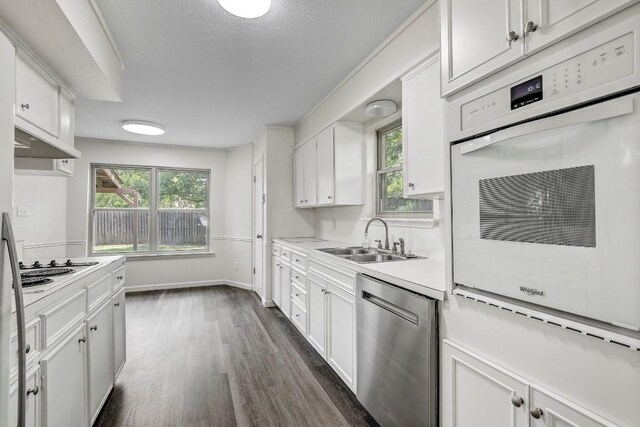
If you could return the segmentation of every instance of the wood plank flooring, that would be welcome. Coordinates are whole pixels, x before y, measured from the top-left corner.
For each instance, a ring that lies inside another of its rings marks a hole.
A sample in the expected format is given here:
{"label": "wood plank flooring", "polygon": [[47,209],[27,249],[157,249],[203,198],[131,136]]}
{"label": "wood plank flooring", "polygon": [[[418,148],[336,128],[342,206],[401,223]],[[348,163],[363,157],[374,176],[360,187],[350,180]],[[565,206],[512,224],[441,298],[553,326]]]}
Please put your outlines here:
{"label": "wood plank flooring", "polygon": [[94,426],[373,426],[377,425],[353,394],[277,308],[264,309],[254,293],[226,286],[211,287],[127,294],[127,362],[114,388]]}

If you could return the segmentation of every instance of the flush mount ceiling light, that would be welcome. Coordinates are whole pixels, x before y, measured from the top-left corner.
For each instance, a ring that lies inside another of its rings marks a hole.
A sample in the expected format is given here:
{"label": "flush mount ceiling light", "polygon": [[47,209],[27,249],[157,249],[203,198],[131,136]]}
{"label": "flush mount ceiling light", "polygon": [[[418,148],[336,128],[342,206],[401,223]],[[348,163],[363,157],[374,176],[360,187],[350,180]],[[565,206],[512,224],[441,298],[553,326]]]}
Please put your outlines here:
{"label": "flush mount ceiling light", "polygon": [[269,11],[271,4],[271,0],[218,0],[219,4],[228,12],[239,17],[246,18],[257,18],[264,15]]}
{"label": "flush mount ceiling light", "polygon": [[391,100],[379,100],[369,103],[366,107],[366,114],[371,117],[386,117],[396,112],[397,110],[397,106],[395,102]]}
{"label": "flush mount ceiling light", "polygon": [[142,135],[156,136],[161,135],[165,133],[164,127],[156,123],[151,122],[147,121],[135,120],[127,120],[122,122],[123,129],[129,132]]}

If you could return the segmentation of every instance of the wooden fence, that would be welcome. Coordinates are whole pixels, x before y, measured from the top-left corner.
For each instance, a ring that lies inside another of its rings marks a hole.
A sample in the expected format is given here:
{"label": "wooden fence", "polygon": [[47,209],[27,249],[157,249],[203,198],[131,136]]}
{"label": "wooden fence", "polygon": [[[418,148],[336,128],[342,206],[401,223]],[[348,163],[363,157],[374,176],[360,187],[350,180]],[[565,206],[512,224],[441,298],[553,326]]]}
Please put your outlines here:
{"label": "wooden fence", "polygon": [[[149,212],[140,211],[114,210],[104,211],[100,210],[95,213],[94,241],[96,246],[111,245],[124,245],[133,243],[137,234],[137,244],[149,244]],[[162,211],[158,213],[159,244],[172,246],[189,245],[206,245],[206,239],[207,227],[203,224],[206,214],[202,212],[184,211]]]}

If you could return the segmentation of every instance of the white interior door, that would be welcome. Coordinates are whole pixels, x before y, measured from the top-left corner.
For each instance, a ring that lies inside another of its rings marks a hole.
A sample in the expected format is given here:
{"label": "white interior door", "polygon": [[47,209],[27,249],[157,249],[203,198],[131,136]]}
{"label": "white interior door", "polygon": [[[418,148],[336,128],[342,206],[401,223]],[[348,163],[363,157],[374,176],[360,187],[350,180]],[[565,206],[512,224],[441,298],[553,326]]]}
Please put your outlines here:
{"label": "white interior door", "polygon": [[261,298],[265,299],[264,284],[264,262],[263,258],[264,244],[264,210],[265,204],[264,181],[264,164],[262,158],[254,166],[254,255],[254,290]]}

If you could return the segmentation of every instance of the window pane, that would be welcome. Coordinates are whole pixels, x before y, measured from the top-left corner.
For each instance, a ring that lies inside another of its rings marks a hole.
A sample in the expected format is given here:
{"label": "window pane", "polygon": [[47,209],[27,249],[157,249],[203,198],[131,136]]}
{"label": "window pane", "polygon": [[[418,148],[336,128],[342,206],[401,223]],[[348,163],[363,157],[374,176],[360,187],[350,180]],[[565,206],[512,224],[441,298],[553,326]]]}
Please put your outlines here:
{"label": "window pane", "polygon": [[158,222],[159,234],[158,249],[161,251],[185,251],[206,249],[207,245],[207,240],[208,220],[206,212],[190,211],[182,211],[171,210],[158,212]]}
{"label": "window pane", "polygon": [[403,188],[404,184],[402,171],[395,171],[386,173],[380,175],[380,189],[379,212],[432,212],[432,202],[428,200],[407,199],[403,198]]}
{"label": "window pane", "polygon": [[207,209],[207,199],[208,172],[196,171],[161,170],[159,174],[159,184],[160,198],[158,207],[162,209]]}
{"label": "window pane", "polygon": [[384,163],[383,167],[384,169],[396,166],[401,166],[403,161],[402,134],[402,127],[398,127],[383,133],[382,138],[384,154]]}
{"label": "window pane", "polygon": [[95,207],[100,208],[131,208],[140,207],[149,208],[150,177],[150,169],[111,168],[106,167],[102,168],[95,168]]}
{"label": "window pane", "polygon": [[98,210],[94,212],[93,253],[149,252],[149,211],[127,210]]}

